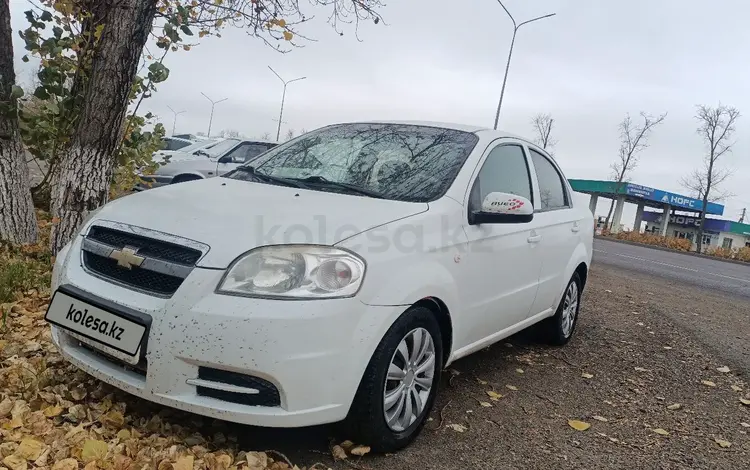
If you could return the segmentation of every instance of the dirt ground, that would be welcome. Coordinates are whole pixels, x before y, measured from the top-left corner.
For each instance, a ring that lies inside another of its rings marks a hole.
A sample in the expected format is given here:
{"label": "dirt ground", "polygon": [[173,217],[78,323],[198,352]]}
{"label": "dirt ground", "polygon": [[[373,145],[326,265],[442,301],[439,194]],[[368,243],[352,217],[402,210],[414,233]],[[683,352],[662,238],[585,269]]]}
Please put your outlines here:
{"label": "dirt ground", "polygon": [[[139,430],[153,425],[155,414],[161,419],[160,433],[177,435],[186,446],[199,444],[207,449],[228,448],[237,451],[279,450],[301,468],[321,462],[316,468],[349,469],[500,469],[511,468],[560,469],[571,468],[750,469],[750,387],[747,379],[750,372],[750,301],[695,288],[687,288],[611,267],[594,265],[584,298],[577,332],[570,344],[560,349],[536,344],[530,334],[521,334],[452,364],[444,375],[436,406],[420,438],[410,447],[394,455],[368,456],[335,462],[329,453],[331,427],[294,430],[274,430],[251,428],[214,421],[152,405],[105,386],[80,401],[90,407],[108,393],[114,393],[113,402],[123,402],[125,425]],[[572,428],[571,419],[591,426],[582,431]],[[502,395],[494,400],[487,391]]]}

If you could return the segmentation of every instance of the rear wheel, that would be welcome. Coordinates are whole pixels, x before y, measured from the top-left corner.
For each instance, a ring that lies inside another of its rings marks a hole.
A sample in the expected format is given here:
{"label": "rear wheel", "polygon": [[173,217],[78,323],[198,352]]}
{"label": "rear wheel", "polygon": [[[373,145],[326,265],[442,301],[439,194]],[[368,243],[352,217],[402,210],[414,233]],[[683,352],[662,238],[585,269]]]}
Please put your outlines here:
{"label": "rear wheel", "polygon": [[577,323],[580,306],[580,295],[582,291],[582,283],[578,273],[574,273],[566,287],[557,310],[554,316],[543,321],[540,326],[546,341],[554,345],[564,345],[570,340],[575,330]]}
{"label": "rear wheel", "polygon": [[432,312],[426,308],[416,307],[405,312],[388,331],[378,346],[366,369],[348,416],[344,424],[349,438],[356,442],[371,446],[375,451],[390,452],[403,448],[415,439],[421,430],[434,403],[442,368],[442,344],[439,326]]}

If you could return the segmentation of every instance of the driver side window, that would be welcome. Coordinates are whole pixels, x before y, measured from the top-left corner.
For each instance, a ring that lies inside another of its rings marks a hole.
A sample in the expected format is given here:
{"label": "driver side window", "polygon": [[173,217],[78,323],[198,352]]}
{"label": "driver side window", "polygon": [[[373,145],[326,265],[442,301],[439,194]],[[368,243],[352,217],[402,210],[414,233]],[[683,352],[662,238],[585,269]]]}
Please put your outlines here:
{"label": "driver side window", "polygon": [[512,144],[508,145],[501,144],[495,147],[487,157],[474,183],[470,197],[471,206],[480,207],[486,196],[493,192],[500,192],[513,194],[524,197],[533,203],[532,189],[529,169],[525,155],[521,146]]}
{"label": "driver side window", "polygon": [[232,163],[244,163],[259,155],[269,149],[268,145],[257,143],[243,143],[230,152],[227,156]]}

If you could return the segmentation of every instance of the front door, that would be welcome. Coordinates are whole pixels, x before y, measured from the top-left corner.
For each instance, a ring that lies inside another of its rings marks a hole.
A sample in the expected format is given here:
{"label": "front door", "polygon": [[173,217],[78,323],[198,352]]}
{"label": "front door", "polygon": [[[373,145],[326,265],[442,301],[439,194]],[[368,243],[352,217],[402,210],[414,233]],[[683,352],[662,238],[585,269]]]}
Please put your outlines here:
{"label": "front door", "polygon": [[[470,279],[465,279],[462,289],[466,294],[467,308],[462,314],[472,317],[465,323],[472,326],[473,330],[467,332],[467,344],[474,343],[493,334],[509,328],[526,319],[536,295],[541,264],[540,240],[536,221],[516,224],[491,224],[469,225],[466,219],[465,228],[469,243],[469,251],[464,258],[469,264]],[[488,193],[495,192],[511,193],[525,197],[533,202],[531,174],[523,146],[519,143],[508,143],[506,138],[503,142],[490,150],[471,188],[466,205],[469,209],[479,207]]]}

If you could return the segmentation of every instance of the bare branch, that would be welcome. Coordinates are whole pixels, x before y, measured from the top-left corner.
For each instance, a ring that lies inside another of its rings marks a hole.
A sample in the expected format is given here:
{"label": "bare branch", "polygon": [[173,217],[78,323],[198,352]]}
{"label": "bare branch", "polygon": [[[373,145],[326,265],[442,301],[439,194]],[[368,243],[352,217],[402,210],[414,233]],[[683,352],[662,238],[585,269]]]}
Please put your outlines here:
{"label": "bare branch", "polygon": [[546,150],[551,154],[551,150],[557,142],[551,139],[551,134],[554,127],[554,120],[550,114],[543,114],[541,113],[536,115],[532,119],[532,124],[535,136],[534,142]]}

